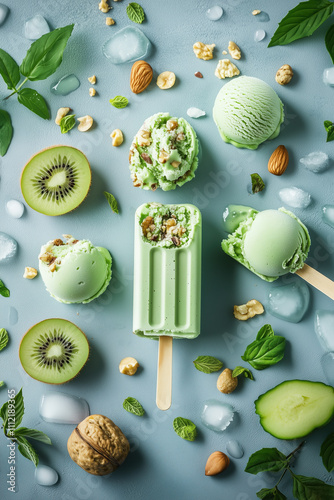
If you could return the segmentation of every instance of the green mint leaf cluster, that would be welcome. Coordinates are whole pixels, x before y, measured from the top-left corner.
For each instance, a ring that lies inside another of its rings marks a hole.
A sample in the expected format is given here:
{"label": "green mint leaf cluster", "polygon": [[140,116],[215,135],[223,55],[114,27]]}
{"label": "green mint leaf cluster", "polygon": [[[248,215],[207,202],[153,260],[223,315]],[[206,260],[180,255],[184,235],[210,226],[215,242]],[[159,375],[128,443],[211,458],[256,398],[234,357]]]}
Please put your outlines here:
{"label": "green mint leaf cluster", "polygon": [[74,127],[76,122],[75,119],[75,115],[66,115],[61,119],[60,124],[61,133],[64,134],[68,132]]}
{"label": "green mint leaf cluster", "polygon": [[[6,99],[17,93],[18,103],[23,105],[31,111],[44,119],[50,119],[50,113],[46,101],[36,90],[28,88],[22,88],[27,81],[33,81],[44,80],[53,74],[62,62],[63,53],[74,26],[75,25],[71,24],[62,28],[58,28],[42,36],[37,41],[33,42],[20,66],[16,62],[8,53],[0,48],[0,73],[9,90],[13,92]],[[5,156],[12,139],[13,131],[10,116],[7,111],[0,110],[0,155]],[[19,85],[22,76],[26,77]]]}
{"label": "green mint leaf cluster", "polygon": [[[1,279],[0,280],[0,295],[7,298],[10,297],[10,292],[8,288],[5,285]],[[0,144],[1,142],[1,136],[0,138]],[[1,130],[0,128],[0,132],[1,134]]]}
{"label": "green mint leaf cluster", "polygon": [[240,357],[254,368],[258,370],[264,369],[279,362],[284,356],[285,347],[286,341],[284,337],[275,335],[271,325],[264,325],[259,331],[255,341],[248,345],[243,356]]}
{"label": "green mint leaf cluster", "polygon": [[277,487],[275,486],[276,487],[270,489],[264,488],[257,492],[257,497],[263,500],[287,500],[287,497],[279,491]]}
{"label": "green mint leaf cluster", "polygon": [[104,191],[104,194],[113,212],[117,214],[119,213],[118,204],[116,198],[111,193]]}
{"label": "green mint leaf cluster", "polygon": [[232,377],[239,377],[237,376],[242,375],[246,378],[249,378],[250,380],[254,380],[254,377],[251,371],[248,369],[241,366],[236,366],[238,367],[235,367],[232,373]]}
{"label": "green mint leaf cluster", "polygon": [[222,368],[223,364],[221,361],[214,357],[210,356],[200,356],[194,361],[193,361],[195,368],[200,371],[207,374],[212,373],[218,371]]}
{"label": "green mint leaf cluster", "polygon": [[126,9],[127,14],[129,19],[134,22],[138,24],[140,24],[144,21],[145,17],[145,14],[143,9],[138,3],[132,2],[130,3],[129,3]]}
{"label": "green mint leaf cluster", "polygon": [[328,52],[329,52],[331,59],[334,65],[334,23],[328,30],[325,36],[325,44]]}
{"label": "green mint leaf cluster", "polygon": [[121,109],[125,108],[128,104],[128,100],[126,97],[122,96],[115,96],[114,98],[109,101],[113,106],[119,109]]}
{"label": "green mint leaf cluster", "polygon": [[3,427],[5,436],[17,442],[19,452],[26,458],[30,460],[37,466],[39,461],[38,456],[28,439],[33,439],[49,445],[52,444],[50,439],[44,432],[24,427],[19,427],[22,421],[24,414],[24,401],[22,391],[21,389],[16,395],[14,399],[15,409],[15,424],[9,426],[8,420],[9,414],[8,410],[9,402],[4,403],[0,410],[0,417],[3,422]]}
{"label": "green mint leaf cluster", "polygon": [[8,332],[3,328],[1,328],[0,331],[0,351],[6,347],[8,343],[9,339]]}
{"label": "green mint leaf cluster", "polygon": [[251,174],[252,189],[252,193],[255,194],[261,191],[265,188],[265,184],[260,175],[256,173],[255,173]]}
{"label": "green mint leaf cluster", "polygon": [[124,400],[123,404],[123,408],[130,413],[142,417],[145,413],[145,411],[141,404],[134,398],[133,397],[129,397]]}
{"label": "green mint leaf cluster", "polygon": [[326,142],[330,142],[334,140],[334,123],[328,120],[327,119],[324,123],[324,126],[327,132],[327,138]]}
{"label": "green mint leaf cluster", "polygon": [[191,420],[184,418],[180,417],[176,417],[173,422],[173,426],[174,430],[178,436],[179,436],[183,439],[190,441],[194,441],[197,435],[197,430],[196,426]]}
{"label": "green mint leaf cluster", "polygon": [[323,463],[328,472],[333,472],[334,470],[334,432],[328,436],[322,444],[321,446],[320,455],[322,458]]}

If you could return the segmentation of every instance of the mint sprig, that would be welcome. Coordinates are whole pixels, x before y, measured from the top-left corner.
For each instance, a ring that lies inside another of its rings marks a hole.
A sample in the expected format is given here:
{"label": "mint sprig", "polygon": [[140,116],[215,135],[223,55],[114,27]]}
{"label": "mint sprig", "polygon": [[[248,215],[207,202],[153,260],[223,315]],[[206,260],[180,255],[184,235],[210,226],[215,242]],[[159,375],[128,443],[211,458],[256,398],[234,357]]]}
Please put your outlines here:
{"label": "mint sprig", "polygon": [[327,138],[326,142],[330,142],[334,140],[334,123],[328,120],[326,120],[325,122],[324,120],[324,125],[325,129],[327,132]]}
{"label": "mint sprig", "polygon": [[144,21],[145,17],[145,14],[143,9],[138,3],[132,2],[130,3],[129,3],[126,9],[127,14],[129,19],[134,22],[138,24],[140,24]]}
{"label": "mint sprig", "polygon": [[175,432],[183,439],[190,441],[194,441],[197,435],[197,430],[196,426],[191,420],[181,417],[176,417],[173,422],[173,427]]}
{"label": "mint sprig", "polygon": [[116,198],[111,193],[104,191],[104,194],[109,204],[109,205],[114,213],[119,214],[118,204]]}
{"label": "mint sprig", "polygon": [[238,367],[235,367],[232,373],[232,377],[237,377],[241,375],[242,375],[246,378],[249,378],[250,380],[254,380],[254,377],[251,371],[248,369],[241,366],[236,366]]}
{"label": "mint sprig", "polygon": [[320,455],[322,459],[324,465],[328,472],[333,472],[334,470],[334,432],[330,434],[329,434],[321,446]]}
{"label": "mint sprig", "polygon": [[141,417],[145,414],[145,410],[139,402],[139,401],[132,397],[129,397],[124,400],[123,404],[123,408],[130,413]]}
{"label": "mint sprig", "polygon": [[128,104],[128,100],[126,97],[122,96],[115,96],[115,97],[109,100],[110,104],[119,109],[121,109],[125,108]]}
{"label": "mint sprig", "polygon": [[196,369],[204,373],[209,374],[218,371],[222,368],[223,364],[220,360],[212,356],[198,356],[193,362]]}
{"label": "mint sprig", "polygon": [[[5,285],[1,279],[0,280],[0,295],[7,298],[10,297],[10,292],[8,288]],[[1,136],[0,138],[0,144],[1,142]],[[1,133],[1,128],[0,131]]]}
{"label": "mint sprig", "polygon": [[3,328],[1,328],[0,331],[0,351],[6,347],[8,343],[9,339],[8,331]]}
{"label": "mint sprig", "polygon": [[248,345],[243,356],[240,357],[254,368],[258,370],[264,369],[279,362],[284,356],[285,347],[286,341],[284,337],[275,335],[271,326],[269,325],[264,325],[259,331],[255,341]]}

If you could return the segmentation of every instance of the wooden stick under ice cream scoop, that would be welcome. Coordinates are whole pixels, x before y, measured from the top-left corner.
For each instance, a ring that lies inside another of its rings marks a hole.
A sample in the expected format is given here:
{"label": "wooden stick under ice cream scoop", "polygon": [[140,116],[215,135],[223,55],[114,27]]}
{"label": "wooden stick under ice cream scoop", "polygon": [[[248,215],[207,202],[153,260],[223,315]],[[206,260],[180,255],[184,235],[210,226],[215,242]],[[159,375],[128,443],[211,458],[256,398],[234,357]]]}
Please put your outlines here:
{"label": "wooden stick under ice cream scoop", "polygon": [[304,264],[303,268],[295,272],[308,283],[326,295],[334,301],[334,282],[311,267],[306,264]]}
{"label": "wooden stick under ice cream scoop", "polygon": [[157,380],[156,403],[159,409],[164,410],[169,409],[171,405],[172,385],[172,345],[173,337],[167,336],[160,336],[159,339],[158,367],[157,374]]}

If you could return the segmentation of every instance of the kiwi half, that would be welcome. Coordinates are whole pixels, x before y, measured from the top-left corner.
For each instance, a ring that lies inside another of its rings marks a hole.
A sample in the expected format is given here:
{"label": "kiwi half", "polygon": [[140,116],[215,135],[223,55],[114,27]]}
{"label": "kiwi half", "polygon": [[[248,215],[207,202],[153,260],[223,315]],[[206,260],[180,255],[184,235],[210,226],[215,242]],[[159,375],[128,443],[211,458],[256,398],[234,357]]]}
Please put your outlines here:
{"label": "kiwi half", "polygon": [[40,322],[29,329],[22,339],[20,344],[19,353],[20,361],[25,371],[33,378],[42,382],[53,384],[62,384],[74,378],[80,371],[87,361],[89,354],[89,346],[88,341],[84,333],[74,324],[66,320],[52,318]]}
{"label": "kiwi half", "polygon": [[78,207],[86,197],[90,187],[91,181],[91,171],[89,163],[85,155],[79,150],[75,148],[67,146],[55,146],[43,150],[33,156],[24,167],[21,177],[21,190],[24,198],[28,205],[35,210],[46,215],[50,215],[55,216],[64,214]]}

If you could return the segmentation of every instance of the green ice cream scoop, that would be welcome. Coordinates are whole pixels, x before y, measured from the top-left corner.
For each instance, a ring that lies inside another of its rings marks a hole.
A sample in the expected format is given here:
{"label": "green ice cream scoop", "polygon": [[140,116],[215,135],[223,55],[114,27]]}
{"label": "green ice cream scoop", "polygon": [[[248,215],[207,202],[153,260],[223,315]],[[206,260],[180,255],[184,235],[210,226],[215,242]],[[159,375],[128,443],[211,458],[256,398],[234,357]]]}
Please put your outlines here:
{"label": "green ice cream scoop", "polygon": [[266,210],[261,212],[245,210],[245,214],[251,213],[238,226],[235,231],[222,241],[222,250],[266,281],[274,281],[280,276],[291,272],[293,273],[302,268],[307,257],[310,246],[310,238],[307,228],[294,214],[281,207],[279,210]]}
{"label": "green ice cream scoop", "polygon": [[87,303],[98,297],[106,290],[111,278],[111,269],[112,259],[110,253],[105,248],[99,247],[95,247],[89,240],[76,240],[69,238],[65,244],[62,240],[57,240],[51,241],[42,246],[39,258],[39,270],[45,285],[51,296],[60,302],[67,303]]}
{"label": "green ice cream scoop", "polygon": [[223,86],[216,98],[213,110],[213,117],[223,140],[228,143],[240,148],[257,149],[260,144],[269,139],[273,139],[279,135],[280,130],[280,126],[284,120],[283,104],[274,90],[262,80],[253,77],[241,76],[232,80]]}

